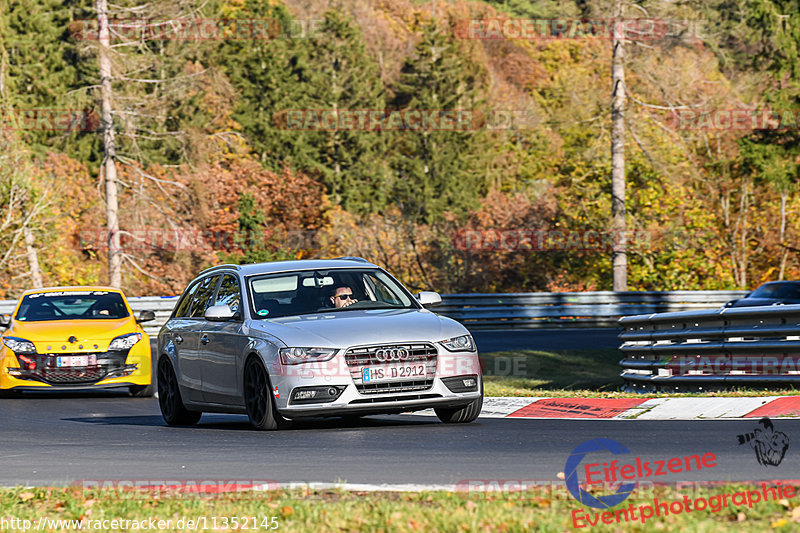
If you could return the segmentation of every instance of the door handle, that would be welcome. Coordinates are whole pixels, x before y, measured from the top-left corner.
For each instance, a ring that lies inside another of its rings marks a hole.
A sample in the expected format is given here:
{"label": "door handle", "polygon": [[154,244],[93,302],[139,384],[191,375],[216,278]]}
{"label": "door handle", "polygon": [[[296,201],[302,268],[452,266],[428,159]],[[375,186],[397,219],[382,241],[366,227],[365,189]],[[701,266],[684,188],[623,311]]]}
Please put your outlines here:
{"label": "door handle", "polygon": [[183,342],[183,338],[179,335],[175,335],[174,339],[177,344],[179,344]]}
{"label": "door handle", "polygon": [[208,336],[204,334],[200,339],[202,344],[205,345],[209,343],[210,341],[209,337]]}

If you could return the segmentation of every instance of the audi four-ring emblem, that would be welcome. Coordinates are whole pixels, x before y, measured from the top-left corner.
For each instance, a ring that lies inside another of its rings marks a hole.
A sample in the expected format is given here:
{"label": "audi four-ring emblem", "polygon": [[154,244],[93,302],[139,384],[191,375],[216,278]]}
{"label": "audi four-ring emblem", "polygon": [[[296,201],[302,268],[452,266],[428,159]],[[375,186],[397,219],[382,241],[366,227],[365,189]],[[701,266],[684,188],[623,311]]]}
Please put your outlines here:
{"label": "audi four-ring emblem", "polygon": [[376,359],[380,361],[399,361],[406,360],[409,356],[408,350],[401,348],[392,348],[390,349],[380,349],[376,350],[375,355]]}

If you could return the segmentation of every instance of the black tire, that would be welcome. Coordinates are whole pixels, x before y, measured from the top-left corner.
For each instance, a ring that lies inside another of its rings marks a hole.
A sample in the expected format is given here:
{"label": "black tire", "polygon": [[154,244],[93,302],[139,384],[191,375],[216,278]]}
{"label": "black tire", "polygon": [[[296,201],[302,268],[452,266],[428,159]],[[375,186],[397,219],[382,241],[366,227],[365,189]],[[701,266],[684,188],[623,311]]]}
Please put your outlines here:
{"label": "black tire", "polygon": [[158,385],[159,405],[165,422],[169,425],[193,425],[197,423],[202,416],[202,412],[189,410],[185,406],[182,401],[176,375],[168,357],[162,357],[158,365]]}
{"label": "black tire", "polygon": [[434,410],[438,418],[444,423],[470,423],[477,419],[481,411],[483,403],[483,381],[481,377],[481,396],[472,401],[468,404],[462,407],[452,408],[435,408]]}
{"label": "black tire", "polygon": [[151,383],[150,385],[133,385],[129,386],[129,391],[131,396],[136,397],[152,397],[154,394],[154,387]]}
{"label": "black tire", "polygon": [[244,371],[244,385],[243,390],[246,410],[251,424],[258,430],[271,430],[289,428],[290,422],[281,416],[277,411],[268,374],[260,360],[256,357],[250,357],[247,362]]}
{"label": "black tire", "polygon": [[445,423],[467,423],[472,422],[477,419],[481,411],[483,402],[483,397],[481,396],[465,406],[461,408],[435,408],[434,410],[438,418]]}

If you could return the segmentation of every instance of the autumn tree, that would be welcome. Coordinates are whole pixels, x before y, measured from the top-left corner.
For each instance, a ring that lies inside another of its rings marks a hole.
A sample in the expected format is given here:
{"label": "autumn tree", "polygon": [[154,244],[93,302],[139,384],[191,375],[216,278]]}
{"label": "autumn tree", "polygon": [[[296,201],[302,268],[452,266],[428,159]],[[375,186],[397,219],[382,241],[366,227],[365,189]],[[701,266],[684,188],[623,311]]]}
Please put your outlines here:
{"label": "autumn tree", "polygon": [[390,103],[392,108],[436,113],[464,111],[471,120],[449,131],[446,127],[421,129],[421,131],[404,131],[397,133],[392,165],[396,174],[394,196],[402,212],[413,221],[430,223],[440,218],[446,210],[463,216],[478,205],[478,200],[488,192],[488,170],[491,154],[487,152],[488,135],[482,131],[477,116],[484,105],[487,73],[479,66],[467,59],[459,48],[459,43],[432,21],[421,28],[422,35],[413,52],[404,63],[399,79],[393,88],[394,97]]}

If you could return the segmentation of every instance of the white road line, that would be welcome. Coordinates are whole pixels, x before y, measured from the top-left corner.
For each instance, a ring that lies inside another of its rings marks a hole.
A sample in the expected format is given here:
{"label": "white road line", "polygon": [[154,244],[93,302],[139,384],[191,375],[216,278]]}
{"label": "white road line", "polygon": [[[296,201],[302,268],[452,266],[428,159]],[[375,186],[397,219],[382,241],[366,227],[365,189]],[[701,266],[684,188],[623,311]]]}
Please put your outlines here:
{"label": "white road line", "polygon": [[[412,492],[441,491],[454,492],[457,488],[455,484],[439,485],[413,484],[373,484],[351,483],[343,482],[339,483],[321,482],[291,482],[280,484],[282,489],[334,490],[338,489],[350,491],[379,492]],[[265,485],[255,490],[274,490],[274,486]]]}

